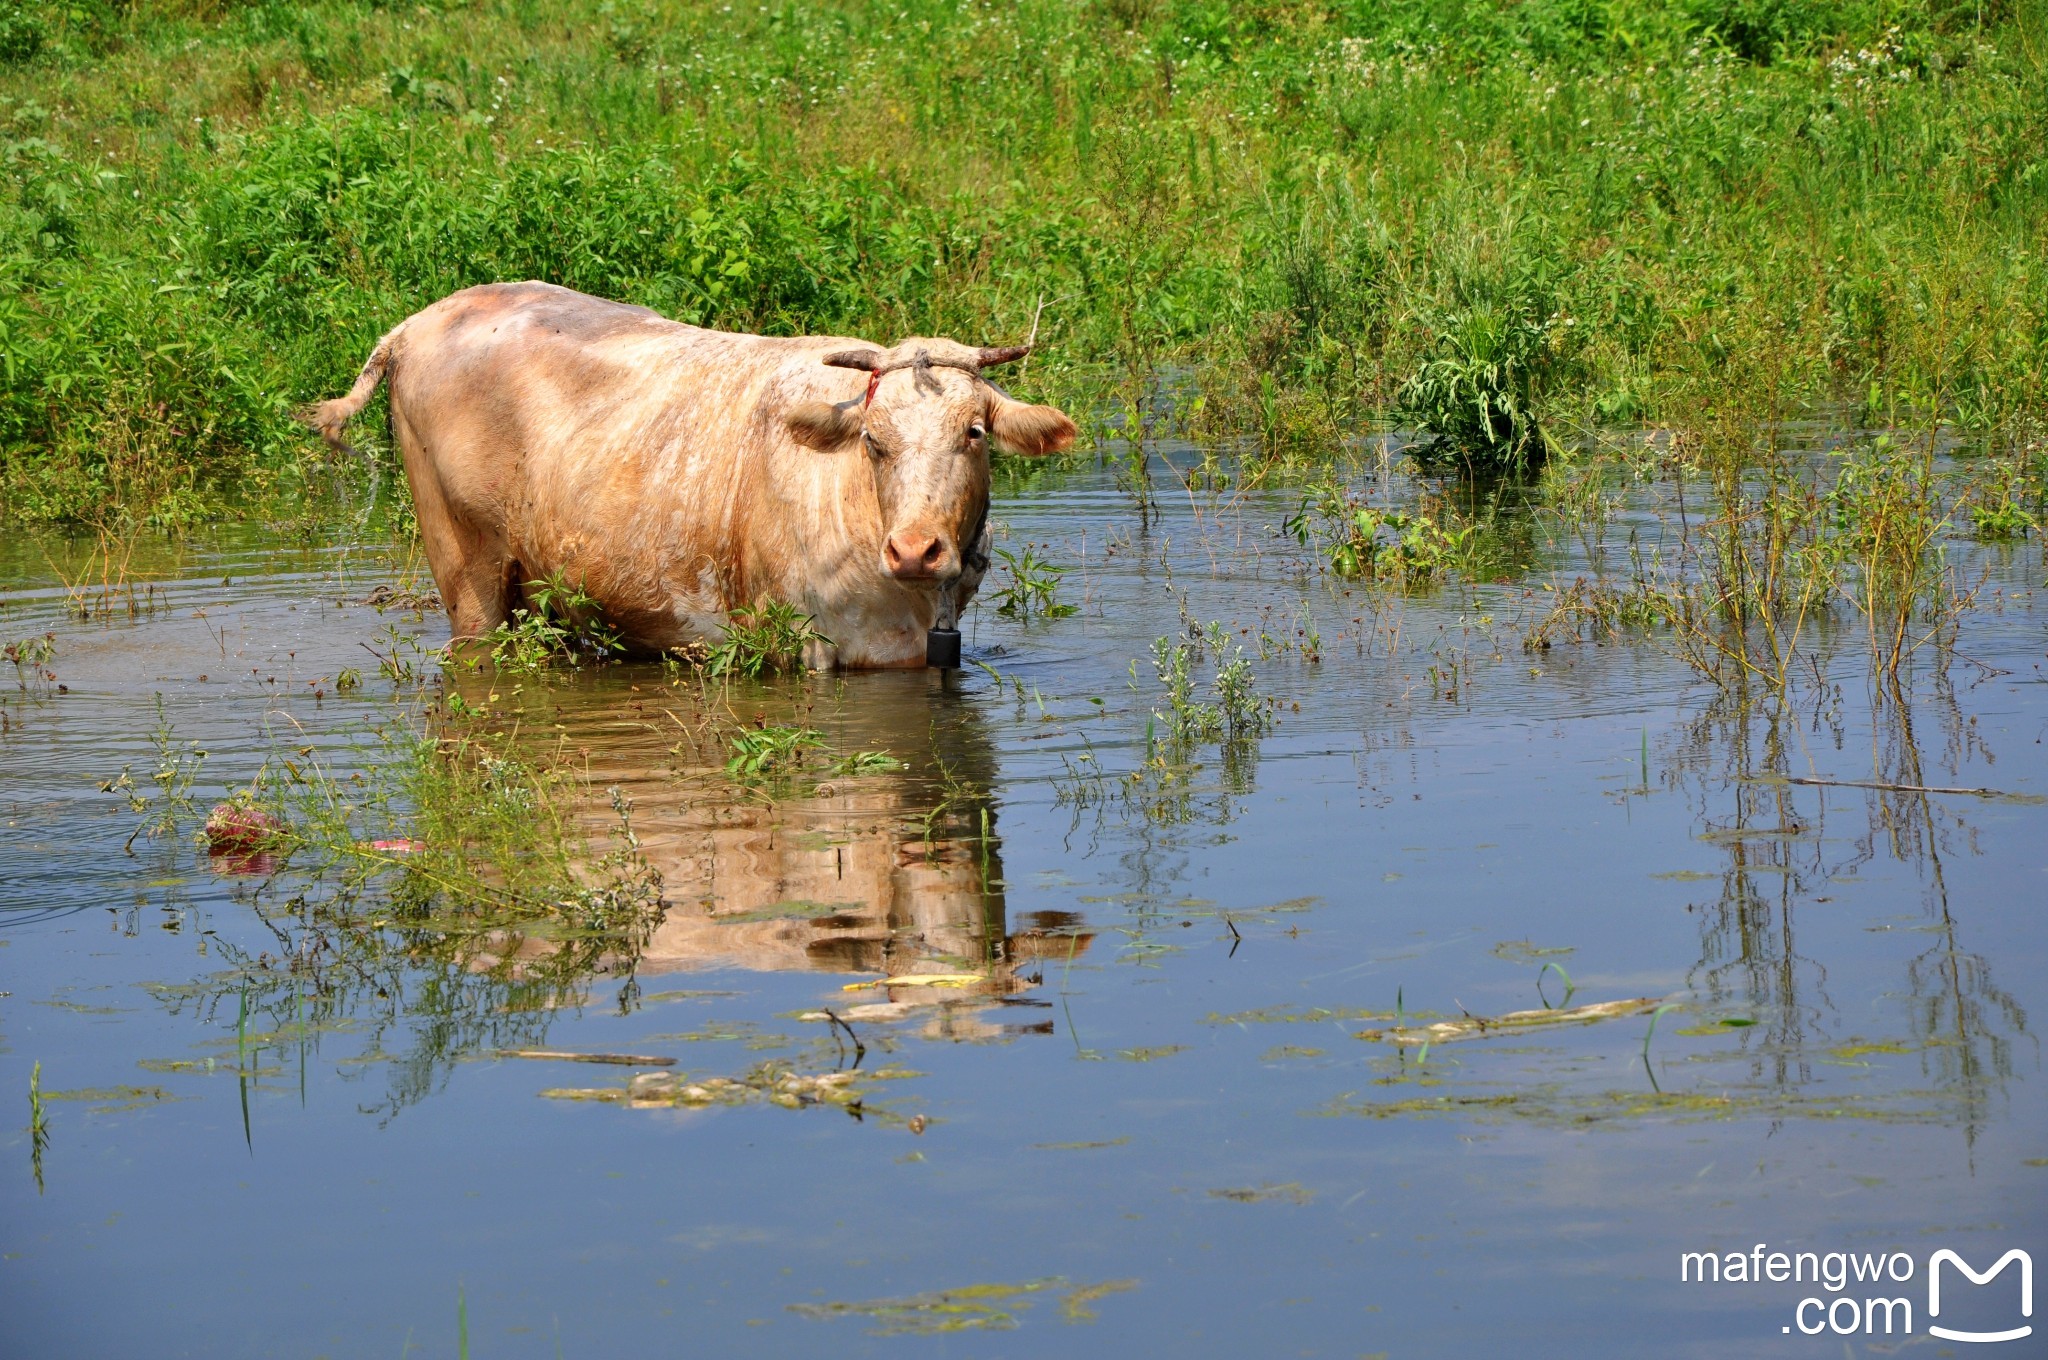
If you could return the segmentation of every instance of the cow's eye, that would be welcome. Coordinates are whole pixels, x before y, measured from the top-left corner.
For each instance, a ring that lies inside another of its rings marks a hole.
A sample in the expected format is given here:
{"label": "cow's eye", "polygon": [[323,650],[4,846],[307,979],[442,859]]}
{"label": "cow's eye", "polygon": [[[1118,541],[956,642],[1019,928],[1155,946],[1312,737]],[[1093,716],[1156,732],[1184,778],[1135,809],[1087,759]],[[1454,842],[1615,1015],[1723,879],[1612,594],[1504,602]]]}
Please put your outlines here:
{"label": "cow's eye", "polygon": [[884,451],[878,440],[868,430],[862,430],[862,440],[869,453],[877,457],[884,456]]}
{"label": "cow's eye", "polygon": [[967,432],[970,441],[979,441],[985,437],[986,431],[983,425],[978,422],[970,425]]}

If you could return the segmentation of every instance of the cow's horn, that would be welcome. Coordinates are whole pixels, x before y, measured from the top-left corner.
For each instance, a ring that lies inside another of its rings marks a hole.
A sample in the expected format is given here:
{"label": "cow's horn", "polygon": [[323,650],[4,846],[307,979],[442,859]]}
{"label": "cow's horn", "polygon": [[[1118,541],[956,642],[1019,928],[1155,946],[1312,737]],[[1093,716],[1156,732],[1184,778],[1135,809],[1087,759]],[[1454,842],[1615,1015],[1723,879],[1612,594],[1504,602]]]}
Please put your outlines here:
{"label": "cow's horn", "polygon": [[879,350],[857,350],[836,352],[825,356],[821,362],[829,366],[873,372],[880,366],[884,352]]}
{"label": "cow's horn", "polygon": [[1031,350],[1030,344],[997,347],[982,347],[979,351],[978,360],[979,366],[984,367],[1008,363],[1025,357]]}

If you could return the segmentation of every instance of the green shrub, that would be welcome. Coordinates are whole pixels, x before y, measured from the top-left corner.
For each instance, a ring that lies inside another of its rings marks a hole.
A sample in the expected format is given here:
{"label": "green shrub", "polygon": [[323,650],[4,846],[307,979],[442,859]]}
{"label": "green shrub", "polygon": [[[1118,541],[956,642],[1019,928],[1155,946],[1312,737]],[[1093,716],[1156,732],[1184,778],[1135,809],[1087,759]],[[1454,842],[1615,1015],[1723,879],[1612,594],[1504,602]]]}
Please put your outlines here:
{"label": "green shrub", "polygon": [[1536,406],[1561,377],[1565,320],[1554,307],[1555,290],[1542,266],[1477,278],[1461,287],[1457,301],[1431,316],[1432,347],[1396,394],[1394,415],[1437,437],[1435,444],[1418,452],[1428,462],[1457,462],[1472,468],[1522,466],[1541,448]]}
{"label": "green shrub", "polygon": [[39,14],[19,4],[0,6],[0,64],[16,64],[26,62],[36,57],[44,46],[46,35],[43,19]]}

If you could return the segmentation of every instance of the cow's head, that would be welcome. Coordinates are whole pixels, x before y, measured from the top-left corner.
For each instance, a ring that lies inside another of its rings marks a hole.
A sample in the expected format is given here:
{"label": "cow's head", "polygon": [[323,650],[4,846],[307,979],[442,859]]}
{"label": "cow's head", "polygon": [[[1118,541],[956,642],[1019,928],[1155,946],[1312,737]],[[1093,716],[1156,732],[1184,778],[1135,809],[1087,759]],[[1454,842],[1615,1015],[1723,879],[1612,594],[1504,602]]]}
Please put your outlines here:
{"label": "cow's head", "polygon": [[854,350],[825,355],[824,364],[868,374],[862,393],[840,403],[809,402],[792,409],[785,419],[793,438],[812,448],[836,451],[858,440],[870,464],[881,516],[881,568],[896,579],[951,584],[963,573],[963,553],[971,551],[987,514],[990,482],[989,451],[992,444],[1019,455],[1038,456],[1067,448],[1077,432],[1070,418],[1054,408],[1017,402],[982,377],[982,368],[1022,358],[1029,347],[976,348],[941,339],[911,339],[891,349]]}

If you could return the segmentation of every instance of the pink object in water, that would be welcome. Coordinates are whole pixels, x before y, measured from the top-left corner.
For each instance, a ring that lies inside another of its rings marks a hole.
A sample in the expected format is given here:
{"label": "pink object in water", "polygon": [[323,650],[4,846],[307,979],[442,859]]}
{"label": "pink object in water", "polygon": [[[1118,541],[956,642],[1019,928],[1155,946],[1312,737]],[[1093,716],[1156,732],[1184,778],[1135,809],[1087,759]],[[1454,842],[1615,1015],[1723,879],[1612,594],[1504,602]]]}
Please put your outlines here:
{"label": "pink object in water", "polygon": [[410,838],[373,840],[369,844],[369,848],[377,852],[396,854],[409,854],[421,852],[428,848],[425,843]]}
{"label": "pink object in water", "polygon": [[235,803],[216,804],[209,814],[203,830],[211,854],[247,854],[263,847],[283,829],[280,821],[272,815],[255,808]]}

